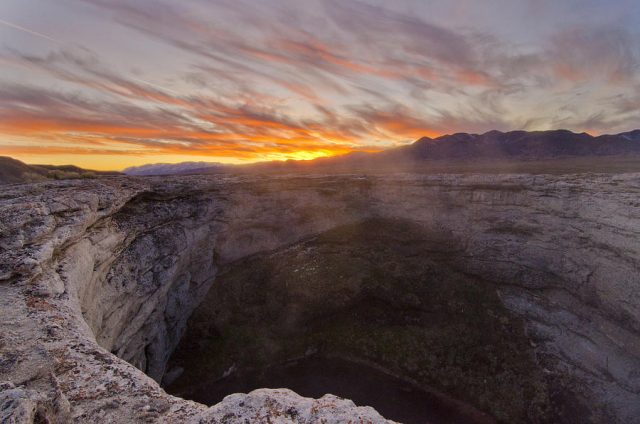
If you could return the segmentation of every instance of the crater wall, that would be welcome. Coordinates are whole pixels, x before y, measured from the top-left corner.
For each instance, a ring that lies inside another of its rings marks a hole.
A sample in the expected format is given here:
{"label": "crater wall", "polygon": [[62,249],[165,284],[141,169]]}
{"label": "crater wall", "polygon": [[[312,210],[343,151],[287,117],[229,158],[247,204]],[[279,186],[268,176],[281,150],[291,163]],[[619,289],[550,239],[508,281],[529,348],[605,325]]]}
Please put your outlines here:
{"label": "crater wall", "polygon": [[304,399],[291,392],[266,390],[238,396],[211,408],[167,395],[157,384],[165,372],[167,360],[183,334],[188,317],[214,283],[219,267],[253,254],[277,249],[335,227],[378,217],[407,220],[454,243],[458,270],[498,285],[500,298],[507,309],[522,319],[541,370],[576,380],[580,397],[591,405],[593,422],[638,422],[640,411],[640,353],[639,206],[640,176],[632,174],[616,176],[587,175],[573,176],[432,176],[402,174],[383,176],[181,177],[136,179],[123,177],[2,187],[0,202],[0,397],[4,414],[31,420],[38,416],[52,421],[103,422],[214,422],[224,414],[277,414],[280,408],[297,407],[292,423],[321,416],[337,423],[346,416],[378,422],[384,420],[373,410],[329,397],[318,400]]}

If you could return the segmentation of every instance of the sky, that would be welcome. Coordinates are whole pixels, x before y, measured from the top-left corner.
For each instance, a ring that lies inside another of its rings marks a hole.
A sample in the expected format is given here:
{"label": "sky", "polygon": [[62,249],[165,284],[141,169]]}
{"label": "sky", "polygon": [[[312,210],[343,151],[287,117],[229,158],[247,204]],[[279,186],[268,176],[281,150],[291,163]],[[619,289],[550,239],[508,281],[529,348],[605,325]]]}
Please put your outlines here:
{"label": "sky", "polygon": [[259,0],[1,0],[0,5],[0,155],[15,157],[28,163],[73,164],[94,169],[119,169],[144,163],[196,161],[243,163],[268,160],[309,159],[358,151],[375,151],[411,142],[423,136],[433,137],[459,132],[481,133],[489,131],[566,129],[594,134],[617,133],[640,127],[640,0]]}

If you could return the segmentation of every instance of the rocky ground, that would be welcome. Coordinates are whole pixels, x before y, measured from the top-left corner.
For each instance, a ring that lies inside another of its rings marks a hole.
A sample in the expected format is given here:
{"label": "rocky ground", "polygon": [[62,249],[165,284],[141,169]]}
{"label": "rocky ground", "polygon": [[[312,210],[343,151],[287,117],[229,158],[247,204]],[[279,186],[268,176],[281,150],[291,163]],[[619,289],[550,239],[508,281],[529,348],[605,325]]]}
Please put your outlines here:
{"label": "rocky ground", "polygon": [[[0,197],[0,414],[17,422],[196,422],[307,422],[384,421],[376,412],[333,397],[306,400],[289,391],[267,390],[232,396],[213,408],[168,395],[159,386],[194,308],[206,297],[206,306],[217,293],[235,307],[248,304],[247,324],[267,313],[264,337],[274,342],[291,333],[294,352],[296,336],[311,334],[314,347],[330,346],[348,356],[363,358],[400,375],[411,372],[421,385],[433,387],[507,422],[640,422],[640,308],[639,273],[640,175],[489,175],[475,176],[398,174],[383,176],[194,176],[139,179],[121,177],[3,186]],[[283,348],[276,343],[266,346],[249,331],[246,349],[278,361]],[[381,318],[373,333],[343,307],[352,304]],[[290,299],[288,314],[262,307],[255,300],[278,298],[283,292]],[[236,312],[214,319],[238,343]],[[310,289],[301,288],[292,274],[305,265]],[[264,280],[251,273],[273,263],[271,255],[280,258]],[[228,291],[216,283],[237,280],[243,283]],[[313,332],[298,332],[300,322],[313,322]],[[319,312],[341,310],[334,322]],[[344,243],[356,247],[344,255],[339,252]],[[403,321],[401,331],[392,331],[395,319]],[[201,365],[219,373],[218,362]],[[220,353],[221,364],[228,365],[227,353]],[[412,349],[385,350],[391,344]],[[303,305],[316,304],[309,315]]]}

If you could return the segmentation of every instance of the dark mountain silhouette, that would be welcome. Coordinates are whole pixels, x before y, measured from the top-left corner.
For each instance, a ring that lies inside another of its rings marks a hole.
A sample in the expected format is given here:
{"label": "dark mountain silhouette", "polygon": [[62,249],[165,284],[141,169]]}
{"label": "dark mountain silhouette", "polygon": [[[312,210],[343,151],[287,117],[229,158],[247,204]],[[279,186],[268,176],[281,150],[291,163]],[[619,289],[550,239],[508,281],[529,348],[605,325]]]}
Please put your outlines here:
{"label": "dark mountain silhouette", "polygon": [[13,158],[0,156],[0,184],[23,183],[37,182],[56,179],[90,178],[102,175],[117,175],[117,172],[92,171],[70,165],[64,165],[60,166],[52,165],[29,165]]}
{"label": "dark mountain silhouette", "polygon": [[0,157],[0,183],[4,184],[9,183],[18,183],[23,182],[45,180],[47,171],[43,169],[32,169],[34,168],[22,162],[9,157]]}
{"label": "dark mountain silhouette", "polygon": [[518,131],[507,132],[491,131],[481,135],[462,133],[444,136],[434,139],[424,137],[407,147],[388,152],[391,156],[399,154],[415,160],[437,160],[490,158],[495,159],[544,159],[589,156],[640,154],[640,130],[614,135],[606,135],[594,137],[586,133],[575,133],[565,130],[539,131],[534,132]]}
{"label": "dark mountain silhouette", "polygon": [[[152,164],[125,169],[123,173],[131,175],[159,175],[274,172],[338,172],[384,170],[420,170],[427,169],[444,172],[468,169],[478,169],[477,164],[482,164],[486,171],[491,171],[493,165],[510,164],[506,169],[515,172],[523,171],[521,164],[562,159],[581,159],[580,171],[589,171],[591,165],[610,164],[621,158],[633,160],[633,171],[640,171],[640,130],[611,135],[592,136],[586,133],[576,133],[566,130],[540,131],[531,132],[523,131],[500,132],[495,130],[482,134],[457,133],[434,138],[424,137],[409,145],[393,148],[377,153],[351,153],[346,155],[305,161],[264,162],[246,165],[229,165],[216,163],[192,162],[173,164]],[[50,179],[85,178],[119,173],[91,171],[74,166],[28,165],[14,159],[0,156],[0,184],[34,182]],[[615,163],[614,170],[629,170],[628,164]],[[560,171],[563,165],[559,164],[554,169]]]}
{"label": "dark mountain silhouette", "polygon": [[470,165],[481,162],[486,163],[523,162],[575,158],[589,158],[637,156],[640,160],[640,130],[613,135],[592,136],[586,133],[576,133],[566,130],[540,131],[531,132],[523,131],[500,132],[495,130],[482,134],[457,133],[434,138],[424,137],[409,145],[390,149],[377,153],[353,153],[341,156],[302,161],[265,162],[247,165],[236,166],[217,164],[204,164],[200,167],[190,164],[153,164],[123,171],[131,175],[198,174],[233,172],[286,172],[309,171],[334,172],[335,171],[415,168],[429,166],[436,168],[454,162],[458,165]]}

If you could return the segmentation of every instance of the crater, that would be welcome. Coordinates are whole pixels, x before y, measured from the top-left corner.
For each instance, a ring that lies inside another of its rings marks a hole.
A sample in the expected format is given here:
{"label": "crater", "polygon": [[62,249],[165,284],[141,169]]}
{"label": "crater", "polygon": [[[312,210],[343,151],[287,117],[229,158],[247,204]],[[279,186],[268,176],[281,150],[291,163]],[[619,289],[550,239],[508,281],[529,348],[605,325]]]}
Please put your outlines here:
{"label": "crater", "polygon": [[504,307],[495,284],[465,273],[460,243],[446,233],[428,233],[421,227],[406,220],[370,219],[354,224],[341,226],[276,251],[251,256],[224,267],[201,304],[188,321],[186,332],[169,362],[165,386],[170,393],[211,405],[221,401],[226,395],[262,387],[287,387],[308,398],[330,393],[354,400],[357,404],[372,406],[387,418],[407,423],[469,423],[541,421],[551,409],[550,383],[537,366],[530,339],[526,335],[523,322]]}
{"label": "crater", "polygon": [[380,416],[406,423],[632,423],[640,416],[640,319],[638,277],[638,176],[474,176],[397,174],[392,176],[222,177],[189,176],[140,180],[124,178],[51,183],[11,188],[0,201],[0,417],[22,413],[54,422],[213,422],[259,416],[287,416],[294,422],[387,422]]}

